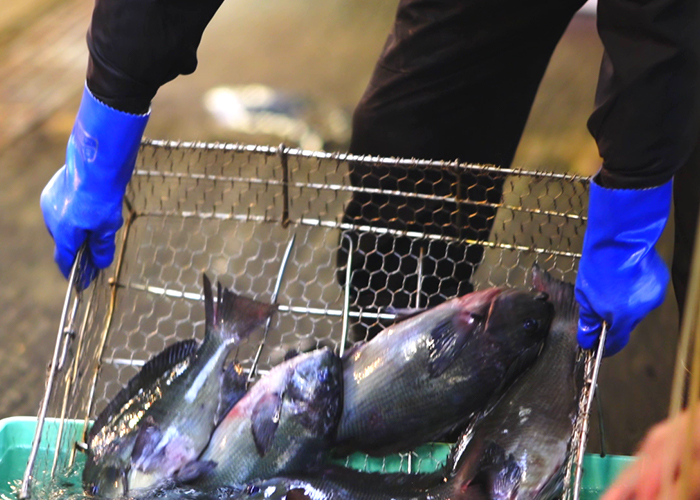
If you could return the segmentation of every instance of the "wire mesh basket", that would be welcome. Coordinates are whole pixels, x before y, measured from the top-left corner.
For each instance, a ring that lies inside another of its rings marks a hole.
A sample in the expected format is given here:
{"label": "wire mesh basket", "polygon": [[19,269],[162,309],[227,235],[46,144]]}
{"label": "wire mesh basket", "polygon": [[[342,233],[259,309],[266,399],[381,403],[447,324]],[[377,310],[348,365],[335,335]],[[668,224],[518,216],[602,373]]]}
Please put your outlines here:
{"label": "wire mesh basket", "polygon": [[[431,306],[471,290],[500,285],[525,286],[531,265],[536,262],[558,279],[574,280],[584,232],[589,180],[583,177],[477,165],[319,153],[287,148],[147,141],[143,142],[125,204],[125,225],[118,235],[115,261],[90,288],[79,293],[69,289],[35,441],[55,441],[54,451],[37,453],[30,459],[24,486],[29,494],[29,476],[38,484],[48,484],[50,477],[70,468],[81,455],[82,426],[61,425],[68,420],[90,421],[151,356],[178,340],[201,337],[205,326],[201,278],[203,272],[239,293],[280,305],[266,331],[242,344],[234,354],[253,380],[281,360],[289,349],[303,351],[325,345],[339,351],[371,336],[395,319],[392,308]],[[407,454],[401,458],[405,471],[423,470],[417,455]],[[60,422],[41,430],[45,417]]]}

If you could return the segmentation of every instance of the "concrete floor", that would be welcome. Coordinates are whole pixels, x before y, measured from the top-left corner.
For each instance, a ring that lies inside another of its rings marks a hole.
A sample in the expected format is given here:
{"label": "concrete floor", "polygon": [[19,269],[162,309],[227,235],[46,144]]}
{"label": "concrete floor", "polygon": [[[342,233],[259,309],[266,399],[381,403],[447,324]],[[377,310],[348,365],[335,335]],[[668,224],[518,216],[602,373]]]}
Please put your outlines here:
{"label": "concrete floor", "polygon": [[[23,23],[0,40],[0,111],[4,121],[0,128],[0,331],[4,347],[0,352],[0,417],[35,414],[44,388],[45,369],[51,355],[66,285],[52,262],[52,243],[45,230],[39,207],[40,191],[63,161],[65,144],[79,100],[86,58],[84,38],[92,2],[85,0],[38,3],[33,23]],[[165,86],[153,102],[153,115],[145,134],[153,138],[237,141],[248,139],[222,131],[205,112],[201,95],[214,85],[260,83],[300,93],[351,111],[363,91],[392,20],[396,1],[356,0],[329,2],[271,0],[262,4],[252,0],[225,3],[205,34],[199,53],[199,71]],[[555,53],[537,99],[515,162],[518,166],[590,174],[598,167],[597,150],[584,125],[592,106],[601,52],[593,16],[577,16]],[[604,363],[601,385],[609,452],[630,454],[646,429],[666,414],[677,332],[675,307],[672,297],[640,326],[627,350]],[[52,47],[63,55],[38,62]],[[666,255],[671,248],[667,237],[660,246]]]}

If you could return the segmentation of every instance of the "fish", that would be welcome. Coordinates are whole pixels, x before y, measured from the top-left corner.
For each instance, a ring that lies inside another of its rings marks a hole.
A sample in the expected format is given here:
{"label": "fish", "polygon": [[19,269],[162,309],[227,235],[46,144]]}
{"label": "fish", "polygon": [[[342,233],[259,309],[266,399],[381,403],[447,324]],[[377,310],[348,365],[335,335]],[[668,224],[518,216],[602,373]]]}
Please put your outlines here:
{"label": "fish", "polygon": [[550,499],[562,491],[563,476],[573,433],[583,381],[583,366],[576,338],[578,314],[573,285],[556,279],[535,265],[532,270],[532,287],[548,294],[554,307],[554,317],[541,354],[529,370],[520,377],[498,402],[472,425],[456,448],[456,453],[463,455],[463,461],[476,464],[480,457],[494,449],[513,460],[518,466],[519,474],[512,478],[507,487],[489,493],[493,500],[523,500]]}
{"label": "fish", "polygon": [[274,312],[275,306],[238,295],[218,284],[217,302],[215,307],[211,283],[204,274],[205,335],[201,345],[193,341],[175,344],[149,362],[97,418],[88,443],[88,459],[83,474],[83,485],[86,493],[107,498],[113,498],[152,488],[170,480],[183,480],[200,473],[212,465],[197,461],[220,417],[223,407],[230,407],[233,400],[240,396],[242,375],[223,369],[227,356],[232,348],[259,326]]}
{"label": "fish", "polygon": [[327,347],[295,356],[278,365],[251,387],[248,392],[231,410],[216,428],[207,447],[200,457],[200,461],[216,463],[214,467],[191,484],[199,488],[243,483],[252,480],[305,469],[320,461],[329,449],[340,418],[342,403],[342,366],[340,358]]}
{"label": "fish", "polygon": [[[85,466],[82,475],[84,490],[96,494],[101,490],[100,485],[114,485],[119,492],[123,491],[121,480],[126,481],[126,469],[138,429],[136,425],[140,420],[146,408],[161,396],[163,387],[170,385],[174,379],[181,375],[189,365],[198,347],[197,340],[184,340],[168,347],[148,361],[142,368],[110,402],[95,420],[88,434]],[[224,371],[221,396],[222,400],[217,423],[245,393],[247,378],[242,372],[240,365],[231,362]]]}
{"label": "fish", "polygon": [[407,474],[403,473],[385,474],[360,472],[336,465],[329,465],[297,475],[287,475],[251,482],[246,485],[225,486],[213,491],[184,497],[199,500],[394,500],[491,500],[490,492],[506,489],[521,472],[518,465],[512,457],[508,457],[500,450],[494,448],[477,458],[479,462],[473,465],[462,456],[453,468],[447,465],[433,474]]}
{"label": "fish", "polygon": [[148,361],[141,369],[98,415],[91,427],[87,439],[86,460],[82,475],[83,487],[86,492],[93,495],[119,496],[123,491],[122,482],[126,482],[129,462],[134,443],[137,436],[138,425],[146,409],[162,395],[162,387],[166,387],[182,374],[189,365],[198,346],[197,341],[192,339],[179,342],[168,347]]}
{"label": "fish", "polygon": [[545,293],[523,289],[491,288],[447,301],[440,305],[390,326],[370,341],[353,347],[343,356],[344,374],[344,397],[343,410],[336,438],[338,454],[359,451],[376,455],[407,450],[421,443],[438,439],[455,429],[459,430],[497,394],[502,393],[512,380],[534,360],[549,329],[553,311]]}

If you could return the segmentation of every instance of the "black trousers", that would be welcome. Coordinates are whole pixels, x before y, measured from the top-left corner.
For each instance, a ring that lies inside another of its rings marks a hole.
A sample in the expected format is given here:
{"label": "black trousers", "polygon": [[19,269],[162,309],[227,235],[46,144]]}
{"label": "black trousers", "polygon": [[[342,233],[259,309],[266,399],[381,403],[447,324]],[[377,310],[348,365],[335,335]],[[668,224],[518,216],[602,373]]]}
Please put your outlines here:
{"label": "black trousers", "polygon": [[[401,0],[393,27],[366,90],[355,111],[350,152],[355,154],[468,162],[510,166],[539,85],[555,47],[583,0],[464,0]],[[344,222],[402,231],[415,231],[448,238],[412,240],[405,236],[350,230],[344,232],[338,260],[340,268],[347,262],[348,240],[353,242],[351,304],[372,312],[390,306],[401,308],[416,305],[418,259],[423,255],[420,306],[431,306],[453,296],[471,292],[470,276],[483,257],[483,247],[454,240],[488,240],[496,209],[473,202],[500,202],[503,179],[493,175],[455,174],[410,168],[368,166],[351,164],[350,180],[353,186],[423,194],[424,198],[355,192],[346,209]],[[374,333],[379,326],[368,319],[355,332],[354,340]],[[429,199],[430,195],[449,196],[463,200],[460,204]]]}
{"label": "black trousers", "polygon": [[694,246],[700,206],[700,139],[698,144],[689,160],[676,174],[674,180],[674,220],[675,226],[673,259],[671,272],[672,280],[681,318],[683,314],[686,299]]}
{"label": "black trousers", "polygon": [[[355,154],[472,162],[506,167],[511,164],[538,88],[555,47],[572,18],[585,0],[401,0],[393,27],[366,90],[355,111],[350,152]],[[451,203],[411,197],[355,192],[346,209],[344,223],[399,230],[412,230],[442,236],[481,240],[488,238],[496,210],[468,203],[482,201],[499,202],[503,180],[493,176],[451,175],[443,171],[351,165],[350,180],[355,187],[459,197],[464,203]],[[416,302],[418,257],[422,254],[424,280],[421,287],[421,305],[435,305],[446,298],[470,292],[469,279],[484,255],[482,246],[429,239],[415,241],[398,235],[346,230],[343,235],[337,263],[342,267],[347,261],[348,241],[353,240],[351,303],[366,310],[413,306]],[[679,302],[683,303],[698,209],[696,188],[700,170],[690,165],[677,175],[691,182],[676,182],[676,204],[677,228],[673,275]],[[366,319],[363,325],[356,325],[354,339],[369,337],[380,328],[377,323]]]}

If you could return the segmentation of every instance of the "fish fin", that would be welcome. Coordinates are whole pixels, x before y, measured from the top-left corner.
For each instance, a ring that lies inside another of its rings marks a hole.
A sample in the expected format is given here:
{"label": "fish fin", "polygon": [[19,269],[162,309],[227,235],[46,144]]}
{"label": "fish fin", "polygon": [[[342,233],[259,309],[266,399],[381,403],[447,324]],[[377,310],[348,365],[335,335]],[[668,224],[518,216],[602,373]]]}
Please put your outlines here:
{"label": "fish fin", "polygon": [[490,441],[485,445],[479,467],[479,471],[474,478],[472,483],[485,485],[492,497],[497,499],[504,498],[514,498],[519,488],[522,475],[522,469],[512,455],[507,455],[505,451],[501,446],[494,442]]}
{"label": "fish fin", "polygon": [[223,370],[222,377],[219,408],[216,421],[218,425],[223,419],[241,398],[246,394],[247,376],[243,373],[239,364],[235,363],[231,363]]}
{"label": "fish fin", "polygon": [[534,362],[541,352],[543,347],[543,342],[540,342],[527,348],[517,357],[514,360],[509,366],[505,374],[504,379],[506,383],[510,384],[527,370]]}
{"label": "fish fin", "polygon": [[265,455],[271,446],[279,423],[280,414],[282,403],[282,399],[278,393],[264,395],[256,404],[252,411],[251,420],[253,437],[257,450],[261,457]]}
{"label": "fish fin", "polygon": [[463,475],[469,470],[475,471],[479,463],[478,458],[481,453],[481,445],[483,441],[476,432],[478,428],[478,424],[487,413],[488,409],[472,416],[451,450],[446,460],[444,470],[449,471],[453,474],[457,474],[459,469]]}
{"label": "fish fin", "polygon": [[489,410],[493,408],[516,379],[528,370],[534,363],[541,352],[544,343],[540,342],[522,351],[507,368],[501,383],[494,393],[495,396],[489,401],[488,408]]}
{"label": "fish fin", "polygon": [[549,301],[554,305],[556,321],[563,321],[567,322],[578,321],[578,304],[575,298],[574,285],[557,279],[542,269],[536,264],[534,264],[531,271],[531,285],[534,290],[547,293],[549,296]]}
{"label": "fish fin", "polygon": [[285,498],[287,500],[312,500],[310,496],[306,492],[303,488],[293,488],[286,493]]}
{"label": "fish fin", "polygon": [[226,288],[222,288],[221,284],[217,282],[217,302],[214,307],[211,289],[211,284],[206,274],[203,274],[205,302],[205,315],[206,335],[216,335],[223,341],[227,343],[235,343],[248,336],[253,329],[265,322],[277,308],[276,305],[262,302],[239,295]]}
{"label": "fish fin", "polygon": [[195,460],[186,464],[176,472],[174,479],[179,483],[188,483],[205,476],[215,469],[218,463],[210,460],[204,461]]}
{"label": "fish fin", "polygon": [[159,378],[176,365],[188,358],[199,348],[197,340],[191,339],[172,344],[145,363],[136,375],[130,379],[126,386],[122,388],[104,409],[100,412],[91,428],[88,439],[89,444],[92,439],[111,419],[118,410],[137,395],[142,389],[151,385]]}
{"label": "fish fin", "polygon": [[504,463],[501,469],[492,473],[490,477],[490,488],[496,498],[515,498],[522,479],[522,469],[518,464],[513,457],[509,457]]}
{"label": "fish fin", "polygon": [[430,377],[433,378],[440,376],[457,358],[466,345],[469,339],[473,337],[477,330],[483,327],[483,322],[480,315],[468,315],[463,318],[458,318],[451,317],[442,321],[436,325],[430,333],[431,339],[429,343],[429,364],[428,369]]}
{"label": "fish fin", "polygon": [[141,423],[133,448],[131,458],[132,463],[140,470],[144,472],[148,472],[150,464],[155,457],[154,454],[163,437],[162,430],[151,417],[146,417]]}

